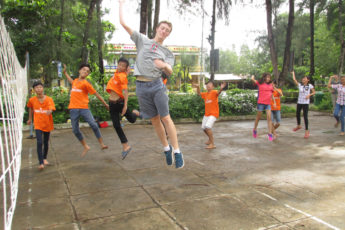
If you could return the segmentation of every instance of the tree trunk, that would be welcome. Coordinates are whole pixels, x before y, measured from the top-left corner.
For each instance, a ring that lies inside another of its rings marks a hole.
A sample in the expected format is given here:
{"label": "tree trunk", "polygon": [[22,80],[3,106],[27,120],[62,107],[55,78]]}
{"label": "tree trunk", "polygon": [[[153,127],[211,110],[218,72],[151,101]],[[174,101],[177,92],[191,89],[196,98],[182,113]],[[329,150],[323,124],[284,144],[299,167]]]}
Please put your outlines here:
{"label": "tree trunk", "polygon": [[340,0],[338,1],[339,15],[339,30],[341,46],[341,51],[339,61],[339,65],[338,74],[341,75],[342,75],[344,67],[345,48],[345,45],[343,31],[343,23],[342,19],[343,13],[343,4],[342,0]]}
{"label": "tree trunk", "polygon": [[160,6],[160,0],[155,0],[155,11],[154,16],[153,31],[153,37],[155,37],[156,31],[157,26],[159,22]]}
{"label": "tree trunk", "polygon": [[88,59],[87,40],[88,42],[89,35],[90,23],[91,25],[92,17],[95,6],[97,0],[91,0],[90,2],[90,6],[88,10],[88,16],[87,20],[85,24],[83,40],[81,56],[82,60],[82,63],[87,63]]}
{"label": "tree trunk", "polygon": [[140,17],[140,27],[139,29],[140,33],[145,34],[146,36],[147,32],[147,12],[148,4],[148,0],[141,0],[141,4]]}
{"label": "tree trunk", "polygon": [[97,3],[97,33],[98,51],[99,65],[100,79],[99,83],[103,86],[104,86],[104,71],[103,54],[102,50],[103,42],[103,28],[101,18],[101,6],[102,0],[98,0]]}
{"label": "tree trunk", "polygon": [[[64,21],[64,6],[65,0],[61,0],[60,11],[61,9],[60,26],[58,38],[58,42],[57,55],[57,60],[60,61],[62,60],[62,56],[61,52],[62,48],[62,37]],[[58,79],[58,85],[60,88],[61,84],[60,79]]]}
{"label": "tree trunk", "polygon": [[60,11],[61,9],[60,22],[60,26],[58,38],[58,43],[57,56],[57,60],[60,61],[61,61],[61,55],[62,57],[61,53],[62,47],[61,45],[62,41],[62,36],[64,21],[64,4],[65,0],[61,0]]}
{"label": "tree trunk", "polygon": [[[313,79],[314,74],[315,74],[314,54],[314,16],[315,0],[310,0],[310,20],[310,75],[309,73],[310,78]],[[310,81],[312,81],[313,84],[313,80]]]}
{"label": "tree trunk", "polygon": [[[216,0],[213,0],[213,9],[212,14],[211,31],[211,35],[209,41],[210,41],[211,49],[211,54],[215,54],[214,53],[215,37],[215,33],[216,15]],[[214,60],[213,55],[210,59],[210,80],[212,80],[213,82],[215,75],[214,77],[215,72],[214,67]]]}
{"label": "tree trunk", "polygon": [[275,77],[277,79],[279,75],[278,70],[278,65],[277,54],[275,45],[273,32],[272,25],[272,4],[271,0],[266,0],[266,6],[267,22],[268,40],[270,48],[270,52],[271,60],[273,68],[273,74]]}
{"label": "tree trunk", "polygon": [[152,0],[148,0],[148,7],[147,12],[148,16],[147,21],[148,28],[148,32],[147,34],[150,39],[154,38],[153,37],[152,28]]}
{"label": "tree trunk", "polygon": [[294,0],[289,0],[289,10],[288,23],[286,35],[285,49],[284,54],[283,64],[282,71],[280,74],[279,79],[280,85],[282,85],[284,84],[288,74],[288,69],[291,52],[290,50],[291,46],[292,37],[294,18]]}

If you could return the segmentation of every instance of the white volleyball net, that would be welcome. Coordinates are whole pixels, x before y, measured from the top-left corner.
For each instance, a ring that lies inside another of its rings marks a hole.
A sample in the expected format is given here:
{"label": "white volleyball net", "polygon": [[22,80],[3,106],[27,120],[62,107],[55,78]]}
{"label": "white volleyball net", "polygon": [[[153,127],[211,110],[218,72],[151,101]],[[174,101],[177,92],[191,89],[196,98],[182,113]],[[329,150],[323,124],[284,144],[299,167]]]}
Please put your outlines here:
{"label": "white volleyball net", "polygon": [[16,204],[16,200],[18,191],[18,183],[21,161],[22,139],[22,125],[27,93],[27,72],[26,68],[22,68],[18,60],[12,43],[9,35],[5,27],[3,19],[0,14],[0,102],[0,148],[1,152],[0,161],[0,168],[1,172],[0,183],[0,213],[2,214],[0,217],[1,222],[0,229],[8,230],[11,229],[11,225]]}

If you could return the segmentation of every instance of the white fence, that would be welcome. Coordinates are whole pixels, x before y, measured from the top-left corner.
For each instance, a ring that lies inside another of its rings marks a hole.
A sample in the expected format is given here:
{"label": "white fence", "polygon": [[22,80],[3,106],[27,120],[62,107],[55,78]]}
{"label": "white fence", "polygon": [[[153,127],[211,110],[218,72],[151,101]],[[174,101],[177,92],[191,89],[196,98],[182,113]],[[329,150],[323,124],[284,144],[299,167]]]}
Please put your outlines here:
{"label": "white fence", "polygon": [[0,148],[1,152],[0,161],[0,168],[1,172],[0,183],[0,198],[2,205],[0,203],[0,222],[0,229],[8,230],[11,229],[11,225],[16,204],[18,189],[18,183],[21,161],[22,139],[22,126],[25,104],[27,93],[27,72],[26,68],[22,68],[18,60],[12,43],[9,35],[6,29],[3,19],[0,15],[0,95]]}

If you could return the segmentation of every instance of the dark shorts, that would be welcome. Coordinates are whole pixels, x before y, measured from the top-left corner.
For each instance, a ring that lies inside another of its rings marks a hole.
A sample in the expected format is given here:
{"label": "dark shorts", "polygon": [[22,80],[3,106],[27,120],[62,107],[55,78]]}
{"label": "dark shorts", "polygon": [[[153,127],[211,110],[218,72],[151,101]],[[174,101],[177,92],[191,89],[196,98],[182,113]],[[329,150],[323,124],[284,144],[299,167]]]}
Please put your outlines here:
{"label": "dark shorts", "polygon": [[159,115],[162,117],[169,115],[169,98],[166,92],[166,87],[162,82],[161,78],[150,82],[136,81],[136,96],[137,94],[140,110],[140,112],[145,119],[149,119]]}

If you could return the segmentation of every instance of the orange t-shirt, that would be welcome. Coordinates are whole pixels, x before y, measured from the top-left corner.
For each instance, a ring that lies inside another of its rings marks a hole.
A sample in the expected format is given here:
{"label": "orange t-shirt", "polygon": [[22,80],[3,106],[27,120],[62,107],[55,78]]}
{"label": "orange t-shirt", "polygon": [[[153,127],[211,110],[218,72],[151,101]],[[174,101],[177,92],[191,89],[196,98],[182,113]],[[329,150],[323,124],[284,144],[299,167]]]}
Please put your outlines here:
{"label": "orange t-shirt", "polygon": [[217,118],[219,117],[219,113],[218,96],[218,92],[217,90],[213,90],[209,92],[205,92],[201,93],[201,97],[204,99],[205,103],[205,116],[214,116]]}
{"label": "orange t-shirt", "polygon": [[124,72],[118,72],[118,70],[116,70],[113,77],[109,80],[107,84],[106,90],[109,94],[112,90],[122,98],[124,98],[122,90],[129,88],[127,87],[128,83],[127,74]]}
{"label": "orange t-shirt", "polygon": [[79,77],[72,82],[72,87],[70,97],[70,102],[68,108],[69,109],[88,109],[88,105],[89,101],[88,94],[92,94],[96,93],[96,91],[93,87],[87,80],[83,79],[84,80],[79,80]]}
{"label": "orange t-shirt", "polygon": [[[281,110],[280,99],[280,95],[275,89],[273,92],[273,96],[276,103],[276,106],[274,106],[274,102],[271,98],[271,110],[277,111],[275,110]],[[282,92],[281,89],[276,89],[279,90],[281,92]]]}
{"label": "orange t-shirt", "polygon": [[166,85],[168,80],[166,77],[164,80],[163,78],[163,84]]}
{"label": "orange t-shirt", "polygon": [[47,114],[47,110],[56,110],[54,102],[52,98],[48,96],[46,96],[42,104],[37,97],[38,96],[33,96],[35,97],[30,98],[27,104],[27,107],[31,108],[33,110],[34,114],[34,128],[38,130],[41,130],[45,132],[49,132],[53,130],[54,129],[53,122],[53,118],[52,114],[48,115]]}

